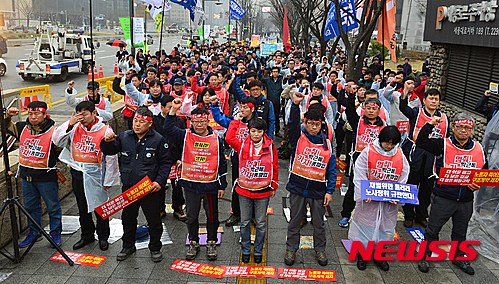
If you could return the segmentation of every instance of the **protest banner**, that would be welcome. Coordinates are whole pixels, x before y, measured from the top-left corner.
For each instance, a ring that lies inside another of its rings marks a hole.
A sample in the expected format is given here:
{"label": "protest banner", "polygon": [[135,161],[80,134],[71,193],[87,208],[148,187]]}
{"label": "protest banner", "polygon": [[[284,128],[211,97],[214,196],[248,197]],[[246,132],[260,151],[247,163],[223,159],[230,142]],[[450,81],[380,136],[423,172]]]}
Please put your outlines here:
{"label": "protest banner", "polygon": [[335,188],[341,188],[343,183],[344,175],[342,174],[337,174],[337,176]]}
{"label": "protest banner", "polygon": [[278,42],[277,38],[275,37],[270,37],[267,39],[269,44],[277,44]]}
{"label": "protest banner", "polygon": [[260,35],[252,35],[251,38],[251,42],[250,46],[253,47],[258,47],[260,44]]}
{"label": "protest banner", "polygon": [[114,214],[119,211],[150,193],[152,187],[152,183],[148,176],[143,178],[143,179],[126,191],[101,205],[95,208],[95,211],[104,219],[108,218]]}
{"label": "protest banner", "polygon": [[495,186],[499,185],[499,170],[484,170],[476,169],[454,168],[441,168],[440,170],[438,184],[445,185],[468,185],[474,183],[480,186]]}
{"label": "protest banner", "polygon": [[347,166],[346,162],[341,160],[341,159],[337,157],[336,160],[336,165],[337,169],[343,172],[345,172]]}
{"label": "protest banner", "polygon": [[419,204],[417,186],[409,184],[402,184],[395,182],[382,181],[372,180],[361,180],[361,197],[363,200],[370,199],[377,201],[389,202],[390,201],[395,201],[399,203],[413,204],[417,205]]}
{"label": "protest banner", "polygon": [[247,277],[268,278],[275,278],[277,273],[276,272],[276,268],[272,266],[221,266],[225,271],[223,277]]}
{"label": "protest banner", "polygon": [[273,55],[277,50],[278,48],[277,44],[261,44],[260,47],[261,53],[259,53],[263,56]]}
{"label": "protest banner", "polygon": [[222,278],[224,274],[225,270],[223,267],[216,266],[205,264],[193,262],[190,261],[177,259],[169,268],[176,271],[200,275],[215,278]]}
{"label": "protest banner", "polygon": [[[70,252],[64,251],[67,255],[75,264],[79,265],[97,267],[101,265],[107,258],[106,256],[101,256],[89,254],[80,253],[76,252]],[[66,262],[65,258],[59,253],[57,253],[48,260],[50,260],[56,262]]]}
{"label": "protest banner", "polygon": [[282,279],[293,280],[304,280],[327,281],[331,281],[336,282],[336,274],[334,270],[320,270],[310,269],[288,268],[278,268],[278,278]]}
{"label": "protest banner", "polygon": [[404,121],[397,121],[396,124],[397,129],[402,133],[406,133],[409,132],[410,124],[411,123],[407,120],[402,120]]}

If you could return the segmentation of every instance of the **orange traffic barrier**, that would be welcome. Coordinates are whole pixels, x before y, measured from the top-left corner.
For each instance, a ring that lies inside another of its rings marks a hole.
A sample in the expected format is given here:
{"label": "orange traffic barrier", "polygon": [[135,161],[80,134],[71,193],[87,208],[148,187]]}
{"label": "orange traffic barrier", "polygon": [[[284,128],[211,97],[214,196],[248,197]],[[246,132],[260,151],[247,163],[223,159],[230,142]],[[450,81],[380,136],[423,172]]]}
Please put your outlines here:
{"label": "orange traffic barrier", "polygon": [[20,108],[21,110],[25,110],[30,102],[35,101],[39,101],[38,95],[44,96],[43,97],[43,101],[47,103],[48,107],[51,108],[52,106],[52,99],[50,95],[50,89],[49,85],[40,85],[42,86],[38,86],[22,88],[18,89],[20,92],[19,98]]}
{"label": "orange traffic barrier", "polygon": [[88,74],[87,81],[91,81],[92,79],[92,70],[91,72],[92,69],[90,65],[88,68]]}

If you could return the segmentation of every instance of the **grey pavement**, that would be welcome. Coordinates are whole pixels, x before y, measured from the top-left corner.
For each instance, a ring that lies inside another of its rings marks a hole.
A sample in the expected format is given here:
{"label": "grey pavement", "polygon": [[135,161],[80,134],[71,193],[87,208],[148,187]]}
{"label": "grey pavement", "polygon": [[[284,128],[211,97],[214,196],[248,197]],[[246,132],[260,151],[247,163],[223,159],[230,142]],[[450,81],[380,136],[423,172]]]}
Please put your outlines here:
{"label": "grey pavement", "polygon": [[[57,252],[51,249],[48,242],[44,240],[37,242],[22,263],[14,264],[2,256],[0,260],[0,273],[13,273],[4,283],[114,283],[212,283],[217,282],[230,283],[237,282],[235,278],[216,279],[173,271],[168,268],[177,259],[183,259],[186,249],[185,242],[187,231],[185,224],[173,218],[172,214],[167,214],[163,221],[174,243],[163,247],[164,260],[155,264],[151,261],[148,250],[140,250],[127,260],[118,263],[116,256],[121,249],[121,241],[117,241],[106,251],[100,251],[96,242],[78,251],[80,252],[108,256],[107,260],[99,267],[77,266],[71,267],[65,263],[52,262],[48,259]],[[337,283],[479,283],[484,284],[499,283],[499,265],[481,256],[471,264],[477,272],[473,277],[462,272],[448,261],[434,263],[429,273],[425,274],[418,271],[416,262],[392,262],[389,272],[380,271],[371,261],[365,271],[358,271],[355,262],[347,261],[347,253],[341,243],[341,239],[347,239],[347,230],[336,225],[340,216],[342,198],[337,190],[333,196],[332,211],[334,215],[326,221],[328,245],[326,251],[330,261],[329,266],[321,267],[316,263],[313,249],[301,249],[297,254],[297,261],[293,267],[298,268],[331,269],[337,271]],[[282,212],[282,197],[286,195],[285,186],[288,174],[288,162],[280,159],[280,186],[276,196],[269,204],[274,210],[274,215],[269,215],[267,265],[278,267],[285,267],[283,261],[285,246],[287,224]],[[218,249],[218,260],[213,262],[208,261],[203,248],[196,261],[216,265],[239,265],[239,233],[233,232],[232,228],[224,227],[222,242]],[[62,201],[63,215],[77,215],[76,200],[71,194]],[[230,192],[228,189],[225,196],[228,200],[220,200],[219,205],[221,222],[229,217],[230,201]],[[79,232],[69,236],[62,236],[62,248],[67,251],[73,251],[72,246],[79,238]],[[411,239],[400,220],[397,225],[397,230],[403,239]],[[441,239],[449,239],[451,226],[447,223],[441,235]],[[312,227],[309,223],[302,230],[302,235],[312,235]],[[119,194],[119,188],[110,189],[110,197]],[[281,283],[287,280],[268,279],[268,283]],[[146,224],[142,212],[139,217],[139,224]],[[171,199],[171,191],[167,192],[167,204]],[[204,222],[205,218],[203,210],[199,222]],[[44,225],[48,224],[48,217],[44,215]],[[116,213],[112,218],[120,218],[120,213]]]}

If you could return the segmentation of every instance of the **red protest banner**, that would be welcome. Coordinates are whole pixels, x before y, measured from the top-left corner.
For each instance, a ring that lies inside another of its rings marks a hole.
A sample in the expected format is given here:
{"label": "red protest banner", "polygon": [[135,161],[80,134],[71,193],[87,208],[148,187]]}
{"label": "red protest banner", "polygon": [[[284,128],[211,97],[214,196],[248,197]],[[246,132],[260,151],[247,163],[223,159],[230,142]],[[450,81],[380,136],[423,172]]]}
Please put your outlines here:
{"label": "red protest banner", "polygon": [[409,131],[410,125],[409,121],[405,120],[403,121],[398,121],[396,122],[396,126],[399,130],[401,133],[405,133]]}
{"label": "red protest banner", "polygon": [[499,185],[499,170],[473,170],[472,179],[471,177],[472,183],[482,186],[495,186]]}
{"label": "red protest banner", "polygon": [[224,274],[225,270],[223,267],[216,266],[205,264],[193,262],[190,261],[177,259],[170,267],[170,269],[177,271],[183,272],[200,275],[215,278],[222,278]]}
{"label": "red protest banner", "polygon": [[272,266],[222,266],[225,270],[224,277],[249,277],[270,278],[275,278],[276,274],[276,268]]}
{"label": "red protest banner", "polygon": [[336,282],[336,274],[334,270],[321,270],[309,269],[287,268],[278,268],[278,278],[282,279],[295,280],[304,280],[327,281],[331,281]]}
{"label": "red protest banner", "polygon": [[99,206],[94,209],[103,219],[106,219],[129,205],[134,202],[142,198],[147,195],[150,191],[152,187],[152,183],[148,176],[143,178],[143,179],[126,191],[110,200]]}
{"label": "red protest banner", "polygon": [[337,169],[343,172],[345,172],[347,164],[343,161],[337,157],[336,160],[336,165]]}
{"label": "red protest banner", "polygon": [[337,176],[335,188],[341,188],[342,186],[344,175],[342,174],[338,174]]}
{"label": "red protest banner", "polygon": [[[99,256],[90,254],[86,254],[74,252],[68,252],[64,251],[72,261],[73,260],[75,264],[80,265],[96,267],[100,266],[107,258],[106,256]],[[49,259],[50,260],[56,262],[66,262],[66,261],[59,252]]]}
{"label": "red protest banner", "polygon": [[438,184],[447,185],[467,185],[471,183],[471,177],[473,170],[468,169],[448,168],[441,168],[440,170]]}

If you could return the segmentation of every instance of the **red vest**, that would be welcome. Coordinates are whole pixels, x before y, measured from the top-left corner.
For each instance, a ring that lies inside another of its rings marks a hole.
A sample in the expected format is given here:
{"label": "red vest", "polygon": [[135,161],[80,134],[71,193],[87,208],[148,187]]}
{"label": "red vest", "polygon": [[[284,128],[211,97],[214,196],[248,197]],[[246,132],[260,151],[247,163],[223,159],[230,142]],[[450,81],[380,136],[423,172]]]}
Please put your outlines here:
{"label": "red vest", "polygon": [[93,131],[87,131],[85,126],[78,124],[74,126],[75,128],[71,145],[71,150],[72,156],[74,161],[82,163],[100,164],[102,156],[102,153],[100,149],[100,144],[102,139],[103,139],[108,128],[108,126],[101,127],[99,130]]}
{"label": "red vest", "polygon": [[398,182],[404,169],[403,157],[403,153],[401,149],[397,148],[395,155],[389,156],[383,154],[377,151],[377,149],[373,146],[369,146],[368,155],[368,180],[382,180],[387,181]]}
{"label": "red vest", "polygon": [[360,152],[368,145],[370,145],[377,139],[380,132],[385,126],[369,125],[364,121],[363,117],[362,116],[359,120],[359,124],[357,128],[356,141],[355,146],[355,150],[356,152]]}
{"label": "red vest", "polygon": [[248,139],[242,143],[239,158],[239,176],[237,181],[239,186],[243,189],[254,191],[262,190],[270,187],[273,175],[273,155],[274,155],[272,147],[270,147],[270,155],[257,155],[253,153],[254,149],[254,142]]}
{"label": "red vest", "polygon": [[[329,106],[329,102],[326,96],[321,96],[323,97],[321,101],[322,105],[326,108],[326,112],[328,110]],[[307,112],[310,105],[310,102],[312,97],[311,93],[308,97],[307,103],[306,106]]]}
{"label": "red vest", "polygon": [[472,149],[467,150],[456,147],[452,142],[450,138],[446,138],[444,141],[443,168],[456,168],[477,169],[482,169],[485,163],[485,158],[482,146],[476,141],[474,141],[474,145]]}
{"label": "red vest", "polygon": [[326,150],[320,145],[315,144],[309,141],[309,139],[302,133],[297,143],[295,155],[291,170],[291,172],[303,178],[321,182],[326,182],[326,173],[328,164],[332,154],[332,149],[330,141],[327,139],[328,149]]}
{"label": "red vest", "polygon": [[[95,107],[102,110],[105,110],[106,104],[105,98],[101,95],[100,98],[100,100],[98,104],[95,104]],[[88,95],[87,94],[84,98],[85,101],[89,101]]]}
{"label": "red vest", "polygon": [[55,127],[53,125],[49,130],[44,133],[37,135],[32,135],[27,127],[24,127],[20,137],[19,154],[19,164],[25,167],[36,169],[49,169],[49,164],[48,166],[52,142],[52,135],[54,131]]}
{"label": "red vest", "polygon": [[124,101],[125,107],[123,110],[123,114],[124,116],[129,118],[133,117],[133,115],[136,109],[139,107],[137,103],[129,96],[125,94],[124,97]]}
{"label": "red vest", "polygon": [[183,89],[182,88],[182,92],[181,96],[177,96],[175,90],[171,90],[170,92],[170,96],[172,96],[174,98],[179,98],[183,100],[186,94],[185,90]]}
{"label": "red vest", "polygon": [[215,92],[220,101],[219,103],[220,109],[223,112],[225,104],[228,104],[229,102],[229,96],[227,90],[224,88],[219,89],[221,90],[215,91]]}
{"label": "red vest", "polygon": [[[447,133],[448,123],[446,115],[442,112],[442,122],[437,125],[437,126],[433,128],[433,131],[429,138],[445,138]],[[415,126],[415,128],[413,131],[413,141],[416,141],[419,133],[421,129],[426,123],[431,121],[431,117],[427,116],[424,112],[423,108],[421,108],[418,115]]]}
{"label": "red vest", "polygon": [[219,156],[219,145],[218,136],[214,133],[207,136],[200,136],[187,130],[185,138],[182,159],[181,179],[194,182],[205,183],[215,182],[218,178]]}
{"label": "red vest", "polygon": [[249,134],[249,130],[247,126],[247,123],[242,123],[242,121],[239,125],[239,126],[238,130],[236,134],[236,138],[241,142],[243,142]]}

